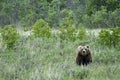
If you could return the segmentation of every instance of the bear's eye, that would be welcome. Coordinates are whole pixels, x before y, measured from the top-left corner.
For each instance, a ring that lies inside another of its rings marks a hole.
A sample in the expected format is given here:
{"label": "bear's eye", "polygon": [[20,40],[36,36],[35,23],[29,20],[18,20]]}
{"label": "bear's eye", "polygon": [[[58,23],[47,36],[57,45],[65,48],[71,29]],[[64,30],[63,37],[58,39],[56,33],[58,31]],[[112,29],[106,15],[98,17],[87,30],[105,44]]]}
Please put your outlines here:
{"label": "bear's eye", "polygon": [[89,48],[88,44],[86,47]]}

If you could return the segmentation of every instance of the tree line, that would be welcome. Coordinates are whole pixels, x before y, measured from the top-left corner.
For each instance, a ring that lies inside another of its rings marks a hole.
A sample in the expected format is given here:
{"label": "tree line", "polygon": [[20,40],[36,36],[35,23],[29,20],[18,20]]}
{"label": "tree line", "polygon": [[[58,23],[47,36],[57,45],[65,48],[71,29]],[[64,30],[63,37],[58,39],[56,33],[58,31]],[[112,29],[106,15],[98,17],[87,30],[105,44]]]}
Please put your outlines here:
{"label": "tree line", "polygon": [[13,24],[18,24],[18,22],[21,26],[28,27],[29,27],[35,23],[38,19],[42,19],[46,21],[49,25],[53,27],[70,26],[77,26],[75,27],[84,26],[89,28],[93,28],[110,27],[116,27],[120,26],[120,1],[118,0],[0,0],[0,26],[3,27],[4,25]]}

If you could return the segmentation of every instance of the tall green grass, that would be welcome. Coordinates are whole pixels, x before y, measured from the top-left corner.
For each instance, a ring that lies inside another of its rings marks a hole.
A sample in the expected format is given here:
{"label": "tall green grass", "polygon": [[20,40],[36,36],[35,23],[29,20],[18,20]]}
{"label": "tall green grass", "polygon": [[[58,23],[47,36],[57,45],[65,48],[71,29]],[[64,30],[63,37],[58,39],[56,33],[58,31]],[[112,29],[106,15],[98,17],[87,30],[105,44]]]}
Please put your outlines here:
{"label": "tall green grass", "polygon": [[[120,71],[120,59],[120,51],[118,51],[114,48],[110,49],[106,47],[101,46],[95,42],[94,43],[93,35],[91,35],[91,36],[89,39],[81,41],[82,40],[77,40],[73,41],[65,40],[61,42],[59,38],[53,38],[55,37],[49,38],[37,38],[33,39],[29,38],[21,37],[21,39],[17,42],[15,50],[6,50],[1,52],[0,55],[0,80],[119,80],[120,76],[119,77]],[[86,43],[91,46],[90,47],[92,52],[93,61],[94,62],[87,66],[80,66],[76,65],[75,60],[76,55],[75,51],[78,45],[83,43]]]}

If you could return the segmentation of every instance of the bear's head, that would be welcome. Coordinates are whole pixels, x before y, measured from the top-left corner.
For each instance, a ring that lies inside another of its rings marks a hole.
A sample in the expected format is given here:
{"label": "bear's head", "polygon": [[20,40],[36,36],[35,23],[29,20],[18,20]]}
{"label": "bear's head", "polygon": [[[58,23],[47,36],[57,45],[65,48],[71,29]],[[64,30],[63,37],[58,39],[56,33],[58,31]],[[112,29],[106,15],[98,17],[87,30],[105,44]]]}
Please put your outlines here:
{"label": "bear's head", "polygon": [[77,50],[80,55],[85,56],[89,54],[89,46],[87,45],[82,45],[78,46]]}

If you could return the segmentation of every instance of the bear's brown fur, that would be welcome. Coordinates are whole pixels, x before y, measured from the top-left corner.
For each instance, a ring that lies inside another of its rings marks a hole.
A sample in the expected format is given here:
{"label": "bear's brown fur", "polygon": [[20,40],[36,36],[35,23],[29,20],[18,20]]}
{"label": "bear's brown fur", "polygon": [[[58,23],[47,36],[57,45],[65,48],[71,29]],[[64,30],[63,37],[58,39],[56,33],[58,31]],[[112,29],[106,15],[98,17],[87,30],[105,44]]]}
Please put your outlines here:
{"label": "bear's brown fur", "polygon": [[86,65],[90,63],[91,61],[92,63],[92,58],[91,53],[89,47],[90,46],[85,45],[82,45],[78,46],[78,47],[76,51],[77,54],[76,59],[76,63],[79,65]]}

